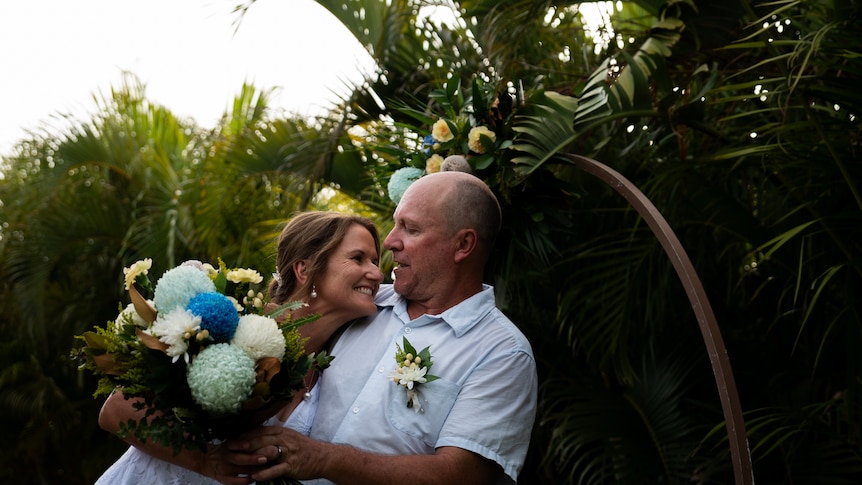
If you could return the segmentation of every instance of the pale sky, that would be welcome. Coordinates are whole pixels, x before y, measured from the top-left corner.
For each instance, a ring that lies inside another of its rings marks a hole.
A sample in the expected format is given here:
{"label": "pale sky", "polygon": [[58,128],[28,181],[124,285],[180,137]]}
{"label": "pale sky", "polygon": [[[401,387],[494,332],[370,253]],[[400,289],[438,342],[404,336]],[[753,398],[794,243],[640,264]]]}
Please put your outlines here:
{"label": "pale sky", "polygon": [[108,98],[112,87],[120,87],[125,70],[137,76],[146,86],[147,100],[169,108],[176,116],[193,118],[200,126],[212,127],[240,91],[244,80],[261,89],[278,88],[270,103],[275,109],[309,114],[319,112],[337,98],[331,91],[343,92],[346,81],[358,81],[374,64],[358,43],[330,13],[311,0],[256,0],[235,33],[233,9],[244,0],[0,0],[0,155],[9,155],[14,143],[45,126],[65,126],[55,118],[61,113],[85,120],[98,109],[94,98]]}

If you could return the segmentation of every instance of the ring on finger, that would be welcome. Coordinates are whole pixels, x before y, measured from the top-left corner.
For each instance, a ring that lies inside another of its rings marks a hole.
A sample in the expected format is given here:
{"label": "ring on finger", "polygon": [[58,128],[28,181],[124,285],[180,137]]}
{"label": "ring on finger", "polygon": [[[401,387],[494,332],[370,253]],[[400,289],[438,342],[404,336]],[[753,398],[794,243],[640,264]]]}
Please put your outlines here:
{"label": "ring on finger", "polygon": [[282,447],[280,445],[276,445],[277,451],[277,455],[275,459],[272,461],[276,461],[277,462],[282,460],[284,454],[283,451]]}

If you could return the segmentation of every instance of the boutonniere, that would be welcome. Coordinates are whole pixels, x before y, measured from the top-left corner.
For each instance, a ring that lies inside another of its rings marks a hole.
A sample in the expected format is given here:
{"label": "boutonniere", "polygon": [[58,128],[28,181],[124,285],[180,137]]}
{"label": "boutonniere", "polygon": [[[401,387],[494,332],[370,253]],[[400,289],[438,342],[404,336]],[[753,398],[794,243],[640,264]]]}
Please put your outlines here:
{"label": "boutonniere", "polygon": [[[418,398],[418,385],[424,383],[431,382],[439,378],[428,373],[433,364],[431,355],[429,350],[430,345],[417,353],[415,349],[405,337],[403,340],[403,348],[396,343],[397,350],[395,357],[397,365],[391,376],[393,381],[406,389],[407,395],[407,408],[414,408],[415,403]],[[414,409],[419,413],[420,407],[418,406]]]}

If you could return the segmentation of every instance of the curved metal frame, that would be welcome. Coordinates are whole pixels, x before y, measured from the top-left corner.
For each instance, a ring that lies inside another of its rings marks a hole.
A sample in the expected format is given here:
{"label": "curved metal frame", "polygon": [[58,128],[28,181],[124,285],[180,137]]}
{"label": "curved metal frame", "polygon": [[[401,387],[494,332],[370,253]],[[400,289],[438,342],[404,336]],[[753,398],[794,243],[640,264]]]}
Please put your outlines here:
{"label": "curved metal frame", "polygon": [[677,237],[662,215],[646,196],[633,184],[618,172],[595,160],[578,155],[564,154],[575,166],[602,180],[628,200],[656,235],[673,265],[684,287],[696,316],[709,356],[716,382],[727,428],[736,484],[754,484],[752,462],[739,397],[726,349],[715,317],[702,284],[688,256]]}

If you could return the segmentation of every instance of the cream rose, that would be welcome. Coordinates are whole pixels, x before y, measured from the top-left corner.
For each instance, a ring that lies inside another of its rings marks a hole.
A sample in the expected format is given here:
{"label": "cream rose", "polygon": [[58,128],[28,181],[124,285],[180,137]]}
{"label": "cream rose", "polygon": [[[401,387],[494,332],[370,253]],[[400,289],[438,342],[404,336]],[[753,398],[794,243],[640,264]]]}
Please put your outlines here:
{"label": "cream rose", "polygon": [[151,268],[152,264],[152,258],[147,258],[136,262],[128,268],[124,268],[125,289],[128,291],[138,275],[142,274],[146,275]]}
{"label": "cream rose", "polygon": [[261,283],[263,279],[261,275],[257,271],[249,269],[236,269],[228,271],[226,277],[230,282],[239,283],[247,282],[255,284]]}
{"label": "cream rose", "polygon": [[485,126],[479,126],[471,129],[468,135],[468,146],[470,150],[476,153],[485,153],[485,149],[481,142],[480,137],[483,135],[491,139],[491,141],[496,141],[496,134]]}
{"label": "cream rose", "polygon": [[432,128],[432,137],[437,141],[444,143],[453,139],[454,135],[451,131],[447,122],[443,119],[439,119],[435,123]]}
{"label": "cream rose", "polygon": [[427,174],[435,173],[441,171],[441,167],[444,160],[443,157],[438,154],[435,154],[426,160],[426,165],[425,169]]}

